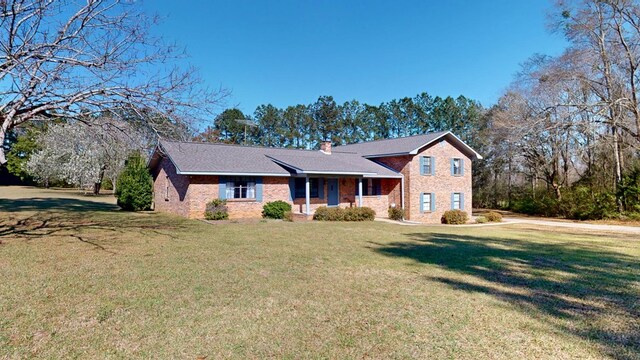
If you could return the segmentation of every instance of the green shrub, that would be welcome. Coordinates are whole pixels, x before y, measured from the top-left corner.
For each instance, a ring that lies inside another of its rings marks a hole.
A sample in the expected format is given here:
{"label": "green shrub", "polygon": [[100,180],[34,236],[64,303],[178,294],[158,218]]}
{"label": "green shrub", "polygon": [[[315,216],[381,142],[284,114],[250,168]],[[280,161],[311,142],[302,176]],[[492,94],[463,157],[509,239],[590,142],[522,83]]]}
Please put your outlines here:
{"label": "green shrub", "polygon": [[291,204],[281,200],[271,202],[267,202],[263,207],[262,216],[266,218],[277,219],[283,219],[285,212],[289,211],[293,210]]}
{"label": "green shrub", "polygon": [[354,207],[350,208],[330,207],[323,206],[321,207],[317,208],[312,219],[320,221],[374,221],[376,213],[373,209],[366,207]]}
{"label": "green shrub", "polygon": [[490,211],[484,215],[485,219],[489,222],[502,222],[503,217],[502,216],[500,213],[494,211]]}
{"label": "green shrub", "polygon": [[465,212],[461,210],[447,210],[443,215],[440,221],[444,224],[465,224],[468,220],[468,214]]}
{"label": "green shrub", "polygon": [[479,216],[477,217],[476,218],[476,223],[481,224],[487,223],[489,220],[488,221],[487,217],[483,216]]}
{"label": "green shrub", "polygon": [[225,220],[229,218],[227,203],[226,199],[215,199],[207,203],[205,210],[205,219],[210,220]]}
{"label": "green shrub", "polygon": [[293,212],[291,211],[286,211],[283,215],[283,220],[285,221],[292,222],[294,221],[293,217]]}
{"label": "green shrub", "polygon": [[313,220],[326,221],[342,221],[344,218],[344,209],[337,207],[330,207],[322,206],[317,208],[313,216]]}
{"label": "green shrub", "polygon": [[152,202],[153,180],[146,165],[146,162],[140,154],[133,154],[127,161],[124,169],[118,178],[116,184],[116,191],[114,195],[117,197],[117,203],[123,210],[133,211],[150,210]]}
{"label": "green shrub", "polygon": [[395,207],[396,208],[389,208],[388,211],[388,215],[389,219],[394,220],[400,221],[404,219],[405,215],[405,213],[404,209],[399,208]]}
{"label": "green shrub", "polygon": [[352,207],[344,209],[344,216],[343,221],[373,221],[376,214],[374,210],[368,207]]}

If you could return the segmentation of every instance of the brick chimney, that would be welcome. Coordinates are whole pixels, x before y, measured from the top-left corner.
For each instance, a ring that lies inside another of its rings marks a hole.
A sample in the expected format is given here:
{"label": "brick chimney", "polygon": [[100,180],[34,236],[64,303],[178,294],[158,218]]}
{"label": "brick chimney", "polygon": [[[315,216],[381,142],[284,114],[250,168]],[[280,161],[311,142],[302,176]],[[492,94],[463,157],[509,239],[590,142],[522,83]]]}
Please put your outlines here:
{"label": "brick chimney", "polygon": [[331,150],[332,144],[331,146],[331,141],[324,141],[321,145],[321,146],[320,150],[324,153],[329,155],[331,154]]}

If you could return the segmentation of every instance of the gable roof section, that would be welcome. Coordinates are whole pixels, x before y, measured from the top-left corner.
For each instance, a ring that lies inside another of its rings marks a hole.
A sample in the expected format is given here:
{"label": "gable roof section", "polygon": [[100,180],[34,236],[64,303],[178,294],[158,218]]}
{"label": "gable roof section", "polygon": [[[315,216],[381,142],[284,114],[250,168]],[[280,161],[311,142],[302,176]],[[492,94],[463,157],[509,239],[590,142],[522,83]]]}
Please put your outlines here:
{"label": "gable roof section", "polygon": [[[162,150],[175,166],[178,174],[187,175],[214,175],[279,176],[293,176],[300,174],[350,175],[368,177],[402,177],[398,173],[354,153],[335,153],[328,155],[318,151],[219,144],[161,141],[159,145]],[[150,167],[156,166],[157,155],[150,162]]]}
{"label": "gable roof section", "polygon": [[482,159],[482,156],[448,130],[420,135],[391,139],[386,139],[334,147],[334,152],[351,152],[359,154],[366,158],[372,158],[392,156],[411,155],[415,155],[423,148],[441,139],[445,138],[457,146],[465,153],[474,159]]}

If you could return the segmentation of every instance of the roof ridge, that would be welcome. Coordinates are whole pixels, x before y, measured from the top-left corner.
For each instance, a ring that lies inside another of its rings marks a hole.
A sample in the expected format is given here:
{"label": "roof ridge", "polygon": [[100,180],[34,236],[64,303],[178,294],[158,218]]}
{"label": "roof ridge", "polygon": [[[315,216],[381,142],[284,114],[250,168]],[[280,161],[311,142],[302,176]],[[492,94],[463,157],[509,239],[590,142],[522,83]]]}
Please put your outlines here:
{"label": "roof ridge", "polygon": [[430,132],[428,133],[412,135],[392,138],[389,138],[379,139],[367,141],[355,143],[335,146],[335,148],[348,146],[366,144],[383,141],[389,141],[416,137],[423,136],[427,136],[431,135],[442,134],[450,132],[450,130],[443,130],[445,131]]}
{"label": "roof ridge", "polygon": [[319,151],[320,150],[304,149],[295,148],[277,147],[273,147],[258,145],[229,144],[225,143],[206,142],[188,141],[161,140],[159,141],[165,143],[184,144],[205,145],[228,146],[230,147],[245,148],[269,149],[282,150],[298,151],[313,152]]}

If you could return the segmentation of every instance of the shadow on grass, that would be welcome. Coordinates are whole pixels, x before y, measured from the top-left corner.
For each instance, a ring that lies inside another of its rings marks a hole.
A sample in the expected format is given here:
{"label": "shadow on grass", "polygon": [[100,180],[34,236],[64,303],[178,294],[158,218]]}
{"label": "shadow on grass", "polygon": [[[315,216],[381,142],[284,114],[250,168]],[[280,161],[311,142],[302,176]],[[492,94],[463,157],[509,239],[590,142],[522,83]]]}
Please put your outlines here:
{"label": "shadow on grass", "polygon": [[137,214],[120,211],[118,206],[102,202],[65,198],[25,198],[23,199],[0,199],[0,244],[3,239],[44,240],[53,236],[61,236],[73,238],[90,245],[99,250],[110,252],[107,248],[118,236],[129,232],[148,233],[174,238],[172,231],[182,227],[182,220],[169,221],[165,218],[160,219],[156,214]]}
{"label": "shadow on grass", "polygon": [[598,343],[606,354],[617,359],[640,358],[640,307],[638,285],[640,278],[640,264],[637,258],[578,243],[538,243],[516,239],[468,236],[433,233],[415,233],[408,235],[412,241],[378,245],[375,251],[390,256],[406,258],[422,263],[435,265],[463,275],[474,276],[468,280],[456,276],[448,277],[428,277],[434,281],[438,281],[461,291],[485,293],[517,306],[523,311],[550,316],[554,324],[560,323],[563,331],[572,333]]}
{"label": "shadow on grass", "polygon": [[0,199],[0,211],[14,212],[27,211],[37,211],[60,210],[77,212],[90,211],[114,211],[120,208],[116,205],[103,202],[68,198],[39,198],[5,199]]}

